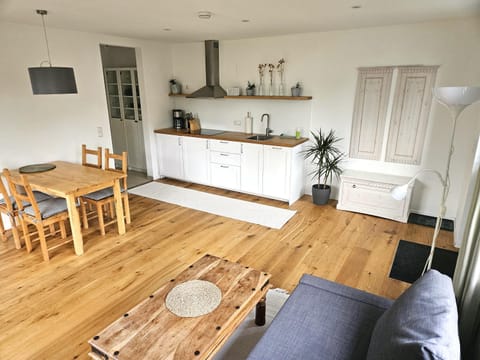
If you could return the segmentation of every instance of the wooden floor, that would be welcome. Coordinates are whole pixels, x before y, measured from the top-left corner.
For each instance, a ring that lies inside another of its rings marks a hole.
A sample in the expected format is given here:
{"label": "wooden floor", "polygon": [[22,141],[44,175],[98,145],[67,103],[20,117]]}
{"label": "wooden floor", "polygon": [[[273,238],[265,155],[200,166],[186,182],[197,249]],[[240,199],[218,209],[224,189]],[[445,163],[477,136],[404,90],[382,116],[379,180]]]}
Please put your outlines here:
{"label": "wooden floor", "polygon": [[[305,196],[291,206],[297,213],[282,229],[278,230],[208,214],[141,197],[130,195],[132,222],[124,236],[117,236],[115,226],[108,228],[106,236],[102,237],[94,227],[84,232],[84,256],[75,256],[72,243],[51,253],[50,263],[43,263],[38,245],[30,255],[23,250],[15,250],[12,240],[0,243],[0,359],[87,359],[88,340],[187,266],[208,253],[272,273],[272,286],[292,290],[303,273],[309,273],[393,299],[398,297],[409,285],[389,278],[388,274],[398,241],[402,239],[428,244],[434,230],[430,228],[411,224],[405,224],[365,215],[335,210],[335,201],[325,206],[313,206],[310,196]],[[288,208],[287,204],[257,197],[172,181],[165,182],[243,199]],[[441,231],[439,238],[439,246],[452,249],[452,233]]]}

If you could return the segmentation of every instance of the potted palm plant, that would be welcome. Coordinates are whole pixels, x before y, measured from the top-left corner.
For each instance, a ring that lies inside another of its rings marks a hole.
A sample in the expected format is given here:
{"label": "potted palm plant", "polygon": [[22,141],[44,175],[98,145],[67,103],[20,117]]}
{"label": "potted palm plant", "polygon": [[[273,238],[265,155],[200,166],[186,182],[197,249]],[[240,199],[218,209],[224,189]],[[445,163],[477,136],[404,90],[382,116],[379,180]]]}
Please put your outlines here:
{"label": "potted palm plant", "polygon": [[331,183],[333,176],[339,177],[343,170],[340,168],[340,164],[346,155],[338,149],[336,145],[342,139],[335,136],[333,129],[327,134],[320,129],[317,133],[311,132],[313,139],[311,139],[310,145],[303,151],[305,158],[311,160],[315,168],[311,173],[312,179],[316,179],[316,184],[312,185],[312,195],[313,203],[319,205],[327,204],[330,197],[331,187],[328,183]]}

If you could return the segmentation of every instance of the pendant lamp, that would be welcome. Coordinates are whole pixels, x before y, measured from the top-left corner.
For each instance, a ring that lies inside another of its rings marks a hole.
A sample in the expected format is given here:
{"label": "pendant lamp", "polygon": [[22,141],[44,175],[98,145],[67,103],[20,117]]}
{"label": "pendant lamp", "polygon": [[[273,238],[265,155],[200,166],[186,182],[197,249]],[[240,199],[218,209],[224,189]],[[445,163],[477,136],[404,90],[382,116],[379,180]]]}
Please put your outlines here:
{"label": "pendant lamp", "polygon": [[[70,94],[77,93],[77,89],[75,79],[73,68],[69,67],[52,67],[44,17],[48,14],[46,10],[36,10],[36,13],[42,16],[42,21],[48,57],[48,61],[42,61],[39,67],[32,67],[28,68],[32,89],[34,95],[41,94]],[[42,67],[41,65],[46,62],[48,62],[48,66]]]}

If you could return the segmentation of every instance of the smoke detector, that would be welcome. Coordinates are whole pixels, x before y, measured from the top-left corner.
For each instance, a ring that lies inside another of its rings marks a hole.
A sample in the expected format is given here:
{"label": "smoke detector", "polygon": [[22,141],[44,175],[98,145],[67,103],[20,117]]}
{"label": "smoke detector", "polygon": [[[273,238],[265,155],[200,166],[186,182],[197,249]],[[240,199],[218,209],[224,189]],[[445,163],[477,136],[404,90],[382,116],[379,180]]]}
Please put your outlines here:
{"label": "smoke detector", "polygon": [[198,18],[204,20],[209,20],[212,16],[213,14],[209,11],[199,11],[197,14]]}

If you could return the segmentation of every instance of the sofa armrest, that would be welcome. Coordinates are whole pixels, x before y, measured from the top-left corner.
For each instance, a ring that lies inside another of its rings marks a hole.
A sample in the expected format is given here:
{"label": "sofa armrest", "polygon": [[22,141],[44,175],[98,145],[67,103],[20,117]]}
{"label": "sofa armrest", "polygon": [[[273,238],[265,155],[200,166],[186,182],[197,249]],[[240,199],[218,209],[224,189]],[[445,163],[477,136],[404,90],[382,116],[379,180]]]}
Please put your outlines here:
{"label": "sofa armrest", "polygon": [[320,359],[365,359],[372,331],[377,320],[391,305],[392,301],[378,296],[309,275],[303,275],[298,285],[272,322],[264,335],[249,356],[249,360],[269,359],[295,360]]}

